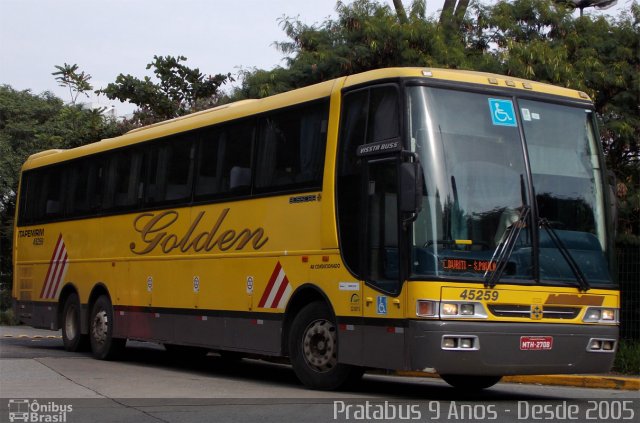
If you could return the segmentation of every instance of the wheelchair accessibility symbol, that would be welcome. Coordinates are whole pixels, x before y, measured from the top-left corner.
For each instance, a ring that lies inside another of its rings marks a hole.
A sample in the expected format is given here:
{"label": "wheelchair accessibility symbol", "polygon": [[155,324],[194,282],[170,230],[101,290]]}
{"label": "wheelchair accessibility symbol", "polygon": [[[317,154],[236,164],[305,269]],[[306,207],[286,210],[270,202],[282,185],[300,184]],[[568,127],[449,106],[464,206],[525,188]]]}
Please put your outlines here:
{"label": "wheelchair accessibility symbol", "polygon": [[503,126],[507,126],[516,127],[517,124],[513,102],[510,100],[505,100],[488,98],[489,103],[492,121],[493,125]]}
{"label": "wheelchair accessibility symbol", "polygon": [[387,297],[382,296],[378,296],[377,299],[377,314],[387,314]]}

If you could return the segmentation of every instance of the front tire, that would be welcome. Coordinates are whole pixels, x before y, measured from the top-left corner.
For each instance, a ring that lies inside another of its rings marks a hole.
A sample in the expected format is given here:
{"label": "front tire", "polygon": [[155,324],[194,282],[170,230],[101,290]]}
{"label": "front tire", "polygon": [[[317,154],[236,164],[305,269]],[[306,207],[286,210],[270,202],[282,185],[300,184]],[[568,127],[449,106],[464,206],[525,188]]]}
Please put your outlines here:
{"label": "front tire", "polygon": [[440,375],[441,378],[450,385],[459,390],[472,392],[475,391],[479,391],[495,385],[502,379],[502,376],[498,376],[454,375]]}
{"label": "front tire", "polygon": [[330,309],[322,302],[313,302],[304,307],[295,317],[289,335],[289,348],[290,358],[295,374],[304,385],[312,389],[331,390],[339,388],[349,381],[351,376],[354,372],[354,367],[337,362],[338,344],[336,325],[331,319]]}
{"label": "front tire", "polygon": [[90,340],[92,352],[94,357],[101,360],[111,360],[117,358],[124,350],[126,339],[117,338],[113,338],[113,309],[112,304],[108,296],[102,295],[97,299],[92,308],[89,332],[90,332]]}
{"label": "front tire", "polygon": [[63,306],[62,319],[62,337],[64,345],[66,351],[74,352],[85,351],[88,349],[89,345],[88,335],[83,335],[81,332],[81,306],[78,295],[75,293],[71,293],[66,299]]}

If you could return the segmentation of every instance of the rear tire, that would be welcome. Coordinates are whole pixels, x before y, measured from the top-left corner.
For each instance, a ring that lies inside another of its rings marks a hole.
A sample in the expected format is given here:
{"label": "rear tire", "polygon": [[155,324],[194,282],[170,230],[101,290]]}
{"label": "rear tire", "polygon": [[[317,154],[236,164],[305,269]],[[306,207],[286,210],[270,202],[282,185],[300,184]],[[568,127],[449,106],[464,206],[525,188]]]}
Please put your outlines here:
{"label": "rear tire", "polygon": [[88,335],[83,335],[81,332],[81,306],[78,295],[75,293],[71,293],[66,299],[63,306],[62,317],[62,337],[64,345],[66,351],[74,352],[85,351],[89,349],[89,342]]}
{"label": "rear tire", "polygon": [[97,299],[92,308],[89,327],[91,348],[94,357],[101,360],[111,360],[120,356],[124,349],[127,339],[113,338],[113,309],[112,304],[108,296],[102,295]]}
{"label": "rear tire", "polygon": [[290,358],[295,374],[304,385],[312,389],[325,390],[332,390],[341,387],[350,381],[351,376],[356,374],[358,369],[348,365],[342,364],[337,362],[338,342],[336,326],[332,320],[329,308],[322,302],[313,302],[304,307],[294,318],[289,335],[289,348]]}
{"label": "rear tire", "polygon": [[502,379],[502,376],[498,376],[456,375],[440,375],[441,378],[450,385],[457,389],[464,391],[479,391],[495,385]]}

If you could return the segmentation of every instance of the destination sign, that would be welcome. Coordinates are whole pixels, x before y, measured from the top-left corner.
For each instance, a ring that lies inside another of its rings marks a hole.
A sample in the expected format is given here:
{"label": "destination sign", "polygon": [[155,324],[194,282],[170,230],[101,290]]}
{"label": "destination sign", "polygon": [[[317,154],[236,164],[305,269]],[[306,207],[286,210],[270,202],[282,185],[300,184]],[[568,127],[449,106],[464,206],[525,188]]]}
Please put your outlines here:
{"label": "destination sign", "polygon": [[497,265],[495,261],[487,260],[464,259],[458,258],[445,258],[440,260],[440,265],[443,270],[457,272],[472,272],[483,273],[487,271],[494,272]]}

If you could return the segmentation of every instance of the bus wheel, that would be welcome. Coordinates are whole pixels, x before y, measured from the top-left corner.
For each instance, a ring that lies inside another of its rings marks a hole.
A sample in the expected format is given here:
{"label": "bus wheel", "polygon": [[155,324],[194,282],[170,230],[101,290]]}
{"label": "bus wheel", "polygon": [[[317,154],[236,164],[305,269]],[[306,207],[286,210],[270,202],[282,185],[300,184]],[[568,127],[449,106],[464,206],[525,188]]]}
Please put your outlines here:
{"label": "bus wheel", "polygon": [[330,312],[327,306],[321,302],[313,302],[302,309],[294,318],[289,336],[289,350],[291,363],[298,379],[306,386],[313,389],[329,390],[338,388],[348,381],[353,370],[351,366],[338,363],[337,358],[338,347],[336,326],[330,319]]}
{"label": "bus wheel", "polygon": [[110,299],[105,295],[100,296],[92,307],[90,325],[90,338],[92,351],[95,358],[103,360],[108,360],[116,358],[123,350],[127,339],[113,338],[113,309]]}
{"label": "bus wheel", "polygon": [[88,336],[81,333],[81,307],[78,295],[73,293],[68,296],[63,305],[62,320],[62,337],[65,349],[71,352],[83,351],[87,349],[88,345]]}
{"label": "bus wheel", "polygon": [[467,391],[477,391],[491,387],[498,383],[502,378],[502,376],[498,376],[456,375],[440,375],[441,378],[450,385],[457,389]]}

